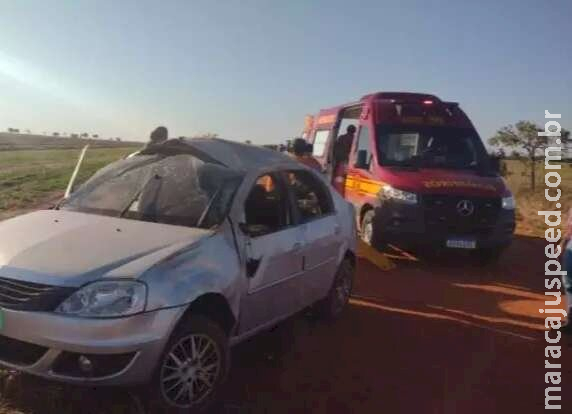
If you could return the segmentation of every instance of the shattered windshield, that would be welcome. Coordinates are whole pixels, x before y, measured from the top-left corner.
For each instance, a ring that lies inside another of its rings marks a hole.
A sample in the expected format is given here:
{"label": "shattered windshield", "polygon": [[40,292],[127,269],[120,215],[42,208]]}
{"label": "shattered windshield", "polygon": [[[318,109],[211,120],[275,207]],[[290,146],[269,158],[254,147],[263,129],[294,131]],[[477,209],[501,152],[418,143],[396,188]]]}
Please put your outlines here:
{"label": "shattered windshield", "polygon": [[61,205],[61,209],[169,224],[182,225],[192,227],[211,227],[221,222],[225,217],[234,194],[242,179],[241,175],[223,166],[205,162],[194,156],[187,154],[167,156],[160,154],[138,155],[111,164],[98,172],[75,192]]}

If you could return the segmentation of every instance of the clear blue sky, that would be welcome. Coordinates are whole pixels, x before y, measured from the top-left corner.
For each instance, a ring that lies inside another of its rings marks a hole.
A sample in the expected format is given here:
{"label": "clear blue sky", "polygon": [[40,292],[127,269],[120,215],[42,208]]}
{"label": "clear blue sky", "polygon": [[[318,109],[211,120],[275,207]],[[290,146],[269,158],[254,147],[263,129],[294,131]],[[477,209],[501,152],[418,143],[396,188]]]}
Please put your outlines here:
{"label": "clear blue sky", "polygon": [[281,1],[234,1],[52,0],[0,0],[0,130],[13,127],[35,131],[87,132],[133,139],[146,139],[151,128],[164,123],[174,136],[214,131],[225,137],[263,143],[278,142],[301,132],[304,114],[355,99],[365,93],[380,90],[424,91],[461,103],[485,139],[501,126],[524,119],[542,122],[544,109],[563,113],[563,126],[572,126],[572,1],[380,1],[295,0]]}

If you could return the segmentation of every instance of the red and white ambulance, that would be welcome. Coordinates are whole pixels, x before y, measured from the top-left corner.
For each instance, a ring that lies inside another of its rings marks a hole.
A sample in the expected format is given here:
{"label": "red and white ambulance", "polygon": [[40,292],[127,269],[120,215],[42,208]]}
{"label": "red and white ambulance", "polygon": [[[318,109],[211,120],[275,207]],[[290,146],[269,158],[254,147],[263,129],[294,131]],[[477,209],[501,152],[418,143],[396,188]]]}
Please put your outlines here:
{"label": "red and white ambulance", "polygon": [[[313,155],[319,161],[337,189],[356,206],[361,236],[367,243],[380,246],[389,243],[473,250],[485,259],[495,259],[511,242],[515,227],[515,203],[512,194],[498,171],[498,163],[489,156],[474,126],[456,102],[444,102],[434,95],[404,92],[381,92],[365,95],[358,101],[322,110],[315,117],[306,117],[304,136],[313,146]],[[348,162],[336,163],[334,155],[337,138],[345,133],[350,124],[357,128],[352,144]]]}

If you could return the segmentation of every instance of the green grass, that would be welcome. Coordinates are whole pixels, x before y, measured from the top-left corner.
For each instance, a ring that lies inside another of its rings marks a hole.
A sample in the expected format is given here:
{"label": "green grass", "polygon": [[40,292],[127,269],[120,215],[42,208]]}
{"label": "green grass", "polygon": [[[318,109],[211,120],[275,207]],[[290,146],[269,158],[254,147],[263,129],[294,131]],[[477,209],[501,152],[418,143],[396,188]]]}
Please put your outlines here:
{"label": "green grass", "polygon": [[[549,171],[556,171],[561,175],[562,179],[560,186],[562,192],[561,201],[564,221],[566,220],[568,211],[572,206],[572,163],[562,164],[561,170],[544,170],[544,161],[537,163],[536,176],[536,187],[533,192],[530,188],[530,177],[526,168],[523,162],[514,160],[506,161],[509,174],[505,177],[509,186],[515,195],[517,203],[517,221],[518,219],[517,234],[539,237],[544,237],[544,233],[547,227],[542,216],[538,216],[538,211],[547,210],[556,210],[555,202],[549,202],[545,199],[544,190],[547,188],[544,181],[545,174]],[[551,194],[555,194],[554,190]]]}
{"label": "green grass", "polygon": [[[64,192],[81,150],[70,149],[64,150],[0,151],[0,217],[7,217],[22,209],[32,208],[37,205]],[[88,150],[78,177],[78,182],[82,182],[103,166],[133,152],[134,148],[106,148]]]}

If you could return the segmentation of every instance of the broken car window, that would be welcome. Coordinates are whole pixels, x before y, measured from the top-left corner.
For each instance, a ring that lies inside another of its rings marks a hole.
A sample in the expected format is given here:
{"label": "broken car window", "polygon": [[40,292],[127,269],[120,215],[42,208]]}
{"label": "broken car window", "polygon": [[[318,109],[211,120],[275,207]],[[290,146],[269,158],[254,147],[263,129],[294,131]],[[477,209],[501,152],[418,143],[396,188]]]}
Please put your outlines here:
{"label": "broken car window", "polygon": [[153,155],[140,155],[118,161],[99,171],[64,202],[61,209],[107,215],[168,224],[183,225],[193,227],[210,227],[220,223],[224,218],[234,194],[242,178],[239,174],[225,167],[205,162],[189,154],[181,154],[169,156],[157,154]]}

